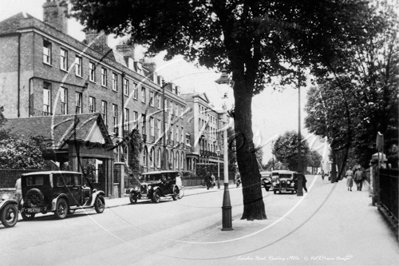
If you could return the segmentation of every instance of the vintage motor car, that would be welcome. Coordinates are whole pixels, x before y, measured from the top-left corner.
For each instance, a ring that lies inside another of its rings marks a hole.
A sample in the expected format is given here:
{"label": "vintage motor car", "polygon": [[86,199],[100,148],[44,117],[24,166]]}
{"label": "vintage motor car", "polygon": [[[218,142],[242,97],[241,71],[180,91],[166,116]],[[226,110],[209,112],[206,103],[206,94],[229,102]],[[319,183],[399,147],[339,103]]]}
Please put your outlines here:
{"label": "vintage motor car", "polygon": [[[32,220],[37,213],[42,213],[53,212],[56,218],[61,219],[65,218],[69,214],[73,214],[77,209],[94,208],[97,213],[102,213],[105,208],[104,191],[93,189],[88,181],[84,179],[83,174],[79,172],[63,171],[43,171],[39,172],[26,173],[21,175],[22,199],[20,206],[22,218],[25,220]],[[86,187],[86,182],[89,183],[90,187]]]}
{"label": "vintage motor car", "polygon": [[261,176],[261,185],[266,189],[264,190],[269,191],[272,186],[271,173],[272,172],[266,171],[262,171],[260,172]]}
{"label": "vintage motor car", "polygon": [[12,199],[10,199],[7,195],[3,195],[0,202],[0,220],[2,224],[6,227],[11,227],[15,226],[18,221],[18,204],[16,200]]}
{"label": "vintage motor car", "polygon": [[129,197],[131,203],[136,203],[138,199],[150,199],[152,202],[157,203],[160,201],[161,197],[168,197],[174,200],[181,199],[184,195],[184,189],[182,185],[181,176],[178,171],[168,170],[162,171],[155,171],[143,173],[140,179],[140,185],[128,189]]}
{"label": "vintage motor car", "polygon": [[278,171],[272,171],[272,185],[274,194],[283,192],[287,192],[296,193],[297,188],[294,179],[294,175],[298,172],[285,170],[280,170]]}

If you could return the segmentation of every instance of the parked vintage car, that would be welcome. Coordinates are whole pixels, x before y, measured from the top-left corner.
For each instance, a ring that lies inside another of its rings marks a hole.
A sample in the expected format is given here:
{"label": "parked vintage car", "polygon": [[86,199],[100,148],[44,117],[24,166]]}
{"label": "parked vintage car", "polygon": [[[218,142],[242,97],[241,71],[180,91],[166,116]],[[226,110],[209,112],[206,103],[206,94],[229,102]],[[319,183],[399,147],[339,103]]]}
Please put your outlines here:
{"label": "parked vintage car", "polygon": [[296,193],[297,188],[294,180],[294,176],[297,172],[293,171],[283,170],[278,170],[276,171],[272,171],[272,185],[274,194],[283,192],[287,192]]}
{"label": "parked vintage car", "polygon": [[271,172],[267,171],[262,171],[260,172],[261,176],[261,185],[266,189],[264,190],[269,191],[272,186],[271,176]]}
{"label": "parked vintage car", "polygon": [[18,204],[16,200],[12,199],[10,199],[7,195],[3,195],[0,202],[0,220],[2,224],[6,227],[11,227],[15,226],[18,221]]}
{"label": "parked vintage car", "polygon": [[129,197],[131,203],[136,203],[138,199],[150,199],[152,202],[157,203],[160,201],[161,197],[168,197],[174,200],[181,199],[184,195],[184,189],[182,185],[181,176],[178,171],[168,170],[164,170],[160,171],[155,171],[143,173],[140,179],[141,185],[128,189]]}
{"label": "parked vintage car", "polygon": [[37,213],[41,213],[54,212],[55,217],[59,219],[63,219],[69,214],[73,214],[77,209],[94,208],[97,213],[102,213],[105,208],[104,192],[86,186],[86,181],[81,172],[61,171],[45,171],[39,172],[26,173],[21,175],[22,199],[20,208],[23,220],[32,220]]}

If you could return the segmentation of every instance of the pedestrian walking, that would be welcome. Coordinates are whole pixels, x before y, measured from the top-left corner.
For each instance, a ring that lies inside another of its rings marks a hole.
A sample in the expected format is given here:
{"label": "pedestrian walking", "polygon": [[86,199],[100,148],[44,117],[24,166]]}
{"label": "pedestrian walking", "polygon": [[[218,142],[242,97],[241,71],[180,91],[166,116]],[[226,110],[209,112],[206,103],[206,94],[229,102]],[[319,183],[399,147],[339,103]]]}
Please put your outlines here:
{"label": "pedestrian walking", "polygon": [[237,189],[240,185],[241,183],[241,177],[239,171],[237,171],[235,177],[235,181]]}
{"label": "pedestrian walking", "polygon": [[321,175],[323,182],[324,180],[325,175],[324,170],[322,170]]}
{"label": "pedestrian walking", "polygon": [[361,168],[358,168],[354,175],[354,179],[357,186],[357,191],[361,191],[362,190],[362,186],[364,177],[364,174]]}
{"label": "pedestrian walking", "polygon": [[214,176],[212,172],[211,176],[212,188],[215,186],[216,182],[215,176]]}
{"label": "pedestrian walking", "polygon": [[304,174],[299,174],[302,175],[302,186],[306,193],[308,192],[306,185],[307,181],[307,180]]}
{"label": "pedestrian walking", "polygon": [[350,169],[348,169],[345,175],[345,176],[347,179],[347,185],[348,191],[352,191],[353,181],[353,171]]}
{"label": "pedestrian walking", "polygon": [[208,191],[211,186],[211,180],[212,180],[211,176],[209,172],[207,172],[205,178],[205,184],[207,188]]}

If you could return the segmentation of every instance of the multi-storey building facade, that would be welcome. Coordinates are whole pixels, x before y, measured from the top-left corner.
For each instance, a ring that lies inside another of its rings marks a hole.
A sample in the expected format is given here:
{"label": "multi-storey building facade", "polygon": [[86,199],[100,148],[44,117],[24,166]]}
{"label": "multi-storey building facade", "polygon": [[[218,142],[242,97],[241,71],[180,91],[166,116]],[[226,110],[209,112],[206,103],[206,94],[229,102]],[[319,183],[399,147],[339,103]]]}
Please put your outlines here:
{"label": "multi-storey building facade", "polygon": [[[4,117],[9,118],[21,118],[43,116],[100,113],[109,133],[115,142],[122,139],[126,133],[136,129],[142,134],[144,142],[141,164],[144,171],[154,170],[163,167],[185,170],[185,148],[184,141],[185,131],[183,118],[178,118],[186,107],[186,103],[180,96],[180,88],[172,84],[165,84],[164,79],[156,74],[154,65],[145,63],[134,57],[134,45],[122,44],[113,49],[107,46],[107,36],[93,32],[86,32],[86,40],[81,42],[68,35],[65,13],[67,6],[58,0],[48,0],[43,4],[44,22],[24,13],[20,13],[0,22],[0,106],[4,106]],[[115,149],[115,162],[127,157],[127,153],[122,156],[121,149]],[[165,134],[167,139],[163,140]]]}
{"label": "multi-storey building facade", "polygon": [[186,152],[187,170],[195,170],[198,163],[203,164],[212,164],[223,163],[223,155],[224,151],[223,146],[223,129],[227,126],[228,118],[224,110],[216,110],[210,102],[206,94],[204,93],[190,93],[182,95],[187,104],[187,111],[185,115],[186,127],[186,144],[187,148]]}

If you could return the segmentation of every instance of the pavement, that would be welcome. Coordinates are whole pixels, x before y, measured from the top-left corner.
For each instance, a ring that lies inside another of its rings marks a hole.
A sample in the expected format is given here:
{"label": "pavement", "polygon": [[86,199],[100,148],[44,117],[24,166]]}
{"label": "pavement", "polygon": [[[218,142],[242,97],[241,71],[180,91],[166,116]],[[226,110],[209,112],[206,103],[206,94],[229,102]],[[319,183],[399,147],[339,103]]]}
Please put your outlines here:
{"label": "pavement", "polygon": [[[177,245],[167,251],[166,255],[157,261],[153,258],[139,262],[143,265],[154,265],[161,263],[168,265],[176,264],[176,257],[191,265],[320,265],[399,265],[399,244],[394,234],[390,229],[375,206],[372,206],[368,183],[364,186],[362,191],[357,191],[355,185],[350,192],[346,186],[346,178],[334,184],[317,176],[308,179],[308,193],[304,193],[303,197],[292,196],[291,200],[294,207],[288,206],[285,214],[278,213],[276,207],[267,202],[269,198],[276,200],[281,195],[271,195],[269,191],[268,197],[264,198],[268,219],[260,221],[252,221],[240,220],[240,215],[236,214],[232,216],[233,231],[222,231],[220,223],[208,226],[205,230],[191,236],[192,241],[187,242],[183,245]],[[193,187],[185,189],[185,196],[189,197],[197,194],[218,192],[217,188],[208,190],[204,187]],[[130,204],[127,198],[120,199],[108,199],[107,206],[113,207]],[[198,248],[198,243],[207,244]]]}

